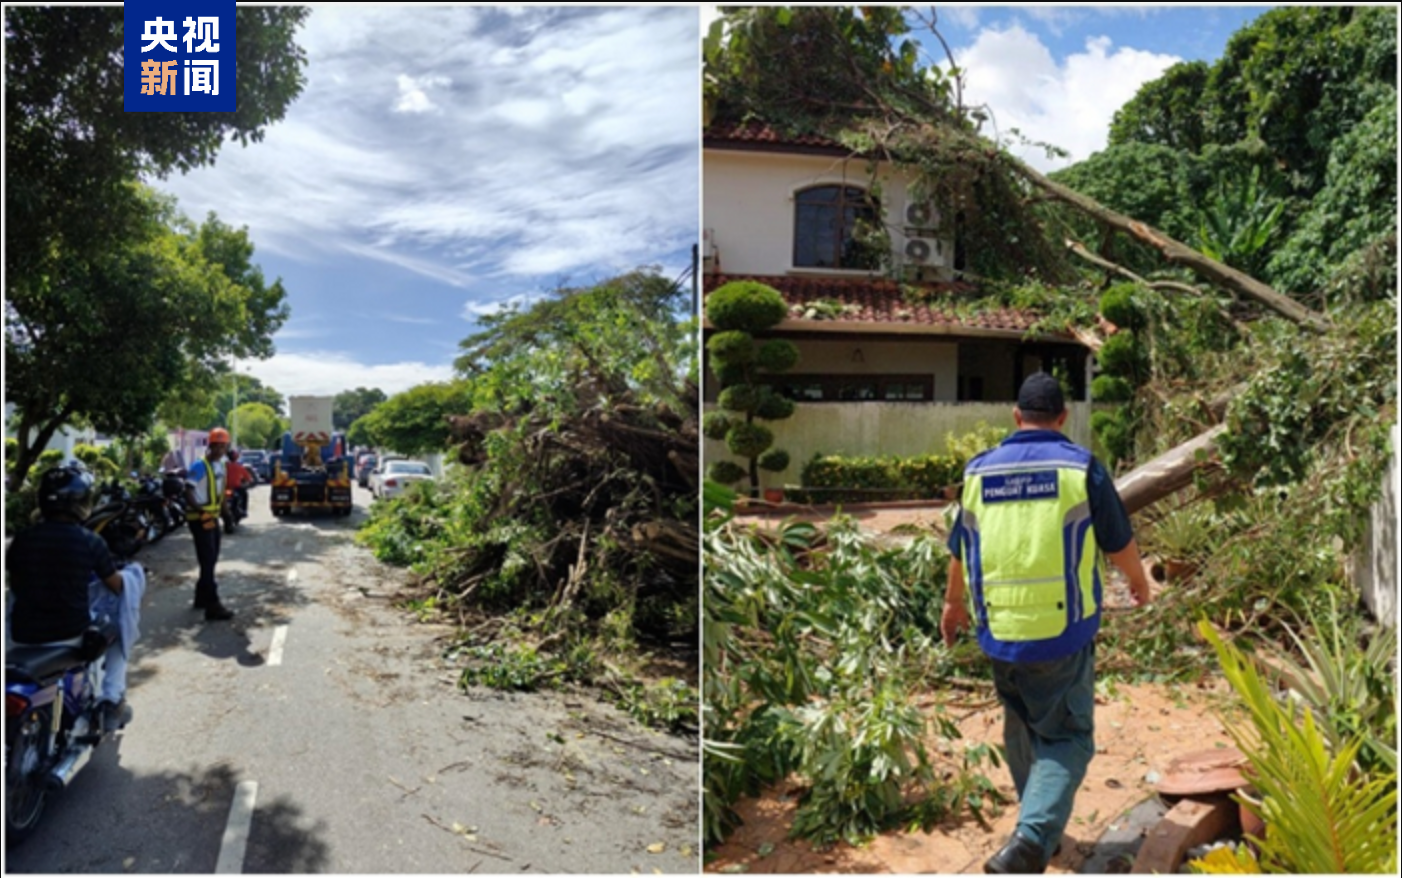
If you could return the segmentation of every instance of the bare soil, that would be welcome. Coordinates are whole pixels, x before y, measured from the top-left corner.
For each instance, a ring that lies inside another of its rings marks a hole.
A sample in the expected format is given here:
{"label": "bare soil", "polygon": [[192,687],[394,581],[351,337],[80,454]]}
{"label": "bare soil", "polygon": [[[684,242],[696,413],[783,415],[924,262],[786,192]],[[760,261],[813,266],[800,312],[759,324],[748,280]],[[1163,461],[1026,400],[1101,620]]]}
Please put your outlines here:
{"label": "bare soil", "polygon": [[[1078,793],[1061,852],[1048,867],[1048,873],[1076,873],[1095,851],[1095,842],[1108,830],[1122,828],[1127,812],[1154,795],[1153,784],[1175,758],[1196,751],[1232,745],[1218,715],[1228,706],[1226,685],[1218,680],[1188,687],[1141,684],[1100,684],[1095,718],[1097,754]],[[736,805],[743,822],[723,844],[708,852],[706,872],[795,873],[979,873],[985,860],[1002,846],[1016,824],[1017,809],[1011,777],[1004,766],[988,773],[1008,801],[984,826],[966,814],[926,832],[889,831],[860,847],[842,843],[817,851],[809,842],[787,838],[802,790],[802,779],[792,778]],[[942,506],[866,509],[853,514],[863,529],[895,539],[915,528],[942,532]],[[988,691],[971,695],[977,700],[956,715],[965,743],[1002,744],[1002,712],[989,685]],[[1107,583],[1106,608],[1128,607],[1127,589],[1116,579]],[[762,526],[776,524],[784,515],[746,517]],[[815,521],[825,520],[825,513],[818,511],[795,516]],[[1115,624],[1111,612],[1105,625]]]}

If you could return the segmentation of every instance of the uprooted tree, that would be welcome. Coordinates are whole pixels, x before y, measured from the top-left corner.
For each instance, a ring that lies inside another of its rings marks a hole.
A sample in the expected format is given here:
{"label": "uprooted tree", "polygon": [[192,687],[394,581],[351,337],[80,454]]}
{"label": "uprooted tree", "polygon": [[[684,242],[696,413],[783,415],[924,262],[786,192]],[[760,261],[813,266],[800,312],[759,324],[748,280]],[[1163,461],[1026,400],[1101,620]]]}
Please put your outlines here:
{"label": "uprooted tree", "polygon": [[[628,698],[627,670],[616,664],[643,649],[680,659],[694,670],[697,609],[698,392],[693,320],[682,319],[687,298],[677,285],[649,270],[639,270],[586,289],[562,289],[529,307],[483,318],[483,331],[465,340],[457,366],[466,403],[446,420],[447,443],[463,474],[437,490],[421,490],[376,510],[365,536],[382,559],[413,565],[423,581],[419,602],[449,613],[466,627],[466,648],[490,660],[491,668],[469,668],[463,680],[529,688],[561,680],[590,680]],[[663,719],[670,725],[695,724],[694,689],[690,704]]]}

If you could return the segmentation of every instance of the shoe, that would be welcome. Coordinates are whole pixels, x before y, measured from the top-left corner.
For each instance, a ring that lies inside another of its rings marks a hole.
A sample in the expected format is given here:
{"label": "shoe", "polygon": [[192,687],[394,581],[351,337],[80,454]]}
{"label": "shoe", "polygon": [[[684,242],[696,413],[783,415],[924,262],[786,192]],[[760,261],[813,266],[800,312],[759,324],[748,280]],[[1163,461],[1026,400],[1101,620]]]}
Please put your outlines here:
{"label": "shoe", "polygon": [[221,605],[216,604],[205,609],[205,617],[206,621],[223,621],[231,619],[235,615],[233,611],[226,608]]}
{"label": "shoe", "polygon": [[192,605],[192,610],[204,610],[209,607],[208,603],[200,600],[196,599]]}
{"label": "shoe", "polygon": [[100,701],[97,707],[97,714],[100,730],[104,733],[114,732],[125,726],[130,719],[130,709],[124,699],[117,702],[106,700]]}
{"label": "shoe", "polygon": [[1044,850],[1041,845],[1014,833],[1007,843],[984,863],[984,872],[991,874],[1039,874],[1044,872],[1046,867],[1046,859]]}

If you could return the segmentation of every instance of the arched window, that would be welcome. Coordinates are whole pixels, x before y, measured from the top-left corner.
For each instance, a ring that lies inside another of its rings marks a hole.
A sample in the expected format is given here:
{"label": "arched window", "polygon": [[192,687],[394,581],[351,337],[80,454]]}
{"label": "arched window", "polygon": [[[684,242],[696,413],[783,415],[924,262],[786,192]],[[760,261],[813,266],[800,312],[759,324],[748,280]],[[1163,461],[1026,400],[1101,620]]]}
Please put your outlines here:
{"label": "arched window", "polygon": [[878,248],[857,239],[855,233],[859,224],[876,224],[880,208],[863,189],[854,186],[820,185],[799,191],[795,197],[795,232],[793,265],[797,267],[875,270],[881,266],[881,254]]}

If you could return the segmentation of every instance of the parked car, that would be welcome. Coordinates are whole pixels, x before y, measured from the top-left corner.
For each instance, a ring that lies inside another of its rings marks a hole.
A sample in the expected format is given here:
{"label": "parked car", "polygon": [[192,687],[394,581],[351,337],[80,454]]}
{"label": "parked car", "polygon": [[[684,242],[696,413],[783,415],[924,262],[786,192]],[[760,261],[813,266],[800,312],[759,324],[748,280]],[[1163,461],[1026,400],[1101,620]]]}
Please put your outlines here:
{"label": "parked car", "polygon": [[362,453],[358,458],[356,464],[356,469],[357,481],[362,488],[368,488],[369,484],[370,476],[377,466],[379,460],[377,455],[373,453]]}
{"label": "parked car", "polygon": [[379,498],[391,498],[400,495],[410,483],[420,481],[432,481],[434,477],[428,464],[418,461],[398,459],[385,462],[383,467],[375,472],[370,483],[372,494]]}
{"label": "parked car", "polygon": [[240,461],[255,474],[259,482],[266,483],[271,480],[271,468],[268,452],[261,450],[248,450],[241,453]]}

